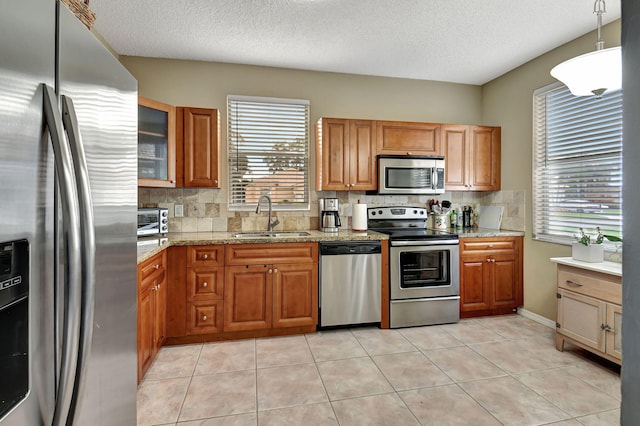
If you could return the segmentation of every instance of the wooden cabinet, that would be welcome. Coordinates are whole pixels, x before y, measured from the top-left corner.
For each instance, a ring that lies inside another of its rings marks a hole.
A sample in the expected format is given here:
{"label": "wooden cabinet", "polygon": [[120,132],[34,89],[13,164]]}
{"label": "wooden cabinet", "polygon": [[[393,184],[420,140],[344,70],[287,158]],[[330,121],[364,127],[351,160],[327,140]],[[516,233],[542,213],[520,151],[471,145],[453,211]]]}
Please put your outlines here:
{"label": "wooden cabinet", "polygon": [[178,107],[177,111],[178,123],[177,128],[179,144],[181,148],[178,157],[178,180],[179,186],[190,187],[207,187],[216,188],[220,187],[219,168],[220,133],[219,126],[219,110],[213,109]]}
{"label": "wooden cabinet", "polygon": [[316,243],[275,243],[273,244],[245,244],[228,246],[225,255],[226,259],[224,326],[224,332],[260,330],[275,328],[302,327],[313,327],[317,324],[318,302],[318,249]]}
{"label": "wooden cabinet", "polygon": [[139,97],[138,114],[138,186],[147,187],[176,187],[176,143],[175,139],[176,125],[176,116],[175,107],[145,98]]}
{"label": "wooden cabinet", "polygon": [[323,118],[318,121],[316,128],[316,190],[373,190],[377,189],[376,170],[376,150],[375,139],[376,129],[374,121],[327,118]]}
{"label": "wooden cabinet", "polygon": [[441,135],[441,125],[432,123],[401,122],[391,121],[377,121],[376,129],[377,141],[377,150],[378,154],[410,155],[442,155],[440,143]]}
{"label": "wooden cabinet", "polygon": [[224,295],[224,245],[208,245],[206,246],[189,246],[186,251],[187,260],[186,277],[186,335],[210,334],[221,333],[223,329]]}
{"label": "wooden cabinet", "polygon": [[564,348],[564,342],[568,341],[616,363],[621,364],[621,279],[617,276],[566,265],[558,264],[557,314],[556,329],[556,346],[561,352]]}
{"label": "wooden cabinet", "polygon": [[456,125],[442,125],[442,153],[445,157],[446,167],[445,186],[447,190],[463,190],[482,191],[499,190],[501,181],[501,127]]}
{"label": "wooden cabinet", "polygon": [[513,312],[519,306],[523,306],[523,290],[522,237],[495,237],[491,238],[460,238],[460,271],[461,317],[471,317],[484,315],[501,314]]}
{"label": "wooden cabinet", "polygon": [[166,253],[164,251],[139,265],[137,274],[138,288],[137,304],[138,308],[137,346],[138,360],[138,381],[141,381],[163,343],[166,337],[166,310],[167,302],[166,269]]}

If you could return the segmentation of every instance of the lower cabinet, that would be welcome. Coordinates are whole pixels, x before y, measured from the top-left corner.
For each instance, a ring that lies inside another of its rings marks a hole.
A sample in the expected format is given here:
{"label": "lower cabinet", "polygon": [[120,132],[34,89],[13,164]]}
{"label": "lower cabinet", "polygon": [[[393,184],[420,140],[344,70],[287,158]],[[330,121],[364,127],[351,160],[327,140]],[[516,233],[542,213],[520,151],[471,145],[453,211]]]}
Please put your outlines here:
{"label": "lower cabinet", "polygon": [[510,313],[523,304],[523,271],[522,250],[523,244],[522,237],[494,237],[490,238],[460,238],[460,287],[461,301],[460,305],[461,317],[470,317]]}
{"label": "lower cabinet", "polygon": [[619,277],[565,265],[558,265],[558,275],[556,335],[556,348],[562,352],[566,341],[591,351],[609,360],[620,364],[622,359],[621,348],[621,285]]}
{"label": "lower cabinet", "polygon": [[137,335],[138,370],[138,382],[140,382],[166,338],[166,315],[167,297],[166,274],[166,252],[162,252],[139,265],[137,275],[138,287],[137,304],[138,308]]}
{"label": "lower cabinet", "polygon": [[171,266],[169,273],[169,305],[167,309],[169,343],[181,343],[309,332],[316,329],[318,309],[318,243],[270,243],[266,244],[241,244],[175,247],[169,248],[169,259]]}

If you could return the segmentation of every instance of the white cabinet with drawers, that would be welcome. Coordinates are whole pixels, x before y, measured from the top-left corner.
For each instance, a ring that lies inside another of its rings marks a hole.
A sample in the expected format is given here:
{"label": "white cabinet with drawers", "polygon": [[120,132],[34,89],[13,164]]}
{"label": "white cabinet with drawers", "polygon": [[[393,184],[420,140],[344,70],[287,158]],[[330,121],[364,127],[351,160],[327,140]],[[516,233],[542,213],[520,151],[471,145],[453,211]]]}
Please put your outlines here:
{"label": "white cabinet with drawers", "polygon": [[590,351],[611,361],[621,364],[621,296],[622,292],[621,277],[621,265],[610,262],[605,262],[594,264],[587,264],[568,258],[552,258],[551,261],[558,263],[556,339],[556,348],[561,351],[564,349],[564,342],[569,342]]}

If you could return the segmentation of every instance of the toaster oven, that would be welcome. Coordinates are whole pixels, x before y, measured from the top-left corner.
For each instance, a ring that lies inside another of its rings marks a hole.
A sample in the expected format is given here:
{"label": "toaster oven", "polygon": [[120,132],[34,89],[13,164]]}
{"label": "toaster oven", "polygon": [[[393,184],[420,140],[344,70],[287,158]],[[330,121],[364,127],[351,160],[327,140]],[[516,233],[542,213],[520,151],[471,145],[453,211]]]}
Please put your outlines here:
{"label": "toaster oven", "polygon": [[164,208],[140,208],[138,211],[137,232],[137,236],[144,236],[164,234],[168,233],[168,209]]}

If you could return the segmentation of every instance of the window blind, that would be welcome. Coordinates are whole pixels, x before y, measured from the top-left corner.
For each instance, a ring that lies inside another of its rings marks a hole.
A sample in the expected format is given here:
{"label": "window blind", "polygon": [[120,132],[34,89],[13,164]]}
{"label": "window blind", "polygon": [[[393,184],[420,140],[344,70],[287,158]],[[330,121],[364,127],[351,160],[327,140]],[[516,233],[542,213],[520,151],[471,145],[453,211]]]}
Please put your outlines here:
{"label": "window blind", "polygon": [[250,97],[229,95],[228,100],[228,119],[229,199],[229,208],[234,211],[255,208],[262,194],[270,196],[275,210],[309,210],[309,100]]}
{"label": "window blind", "polygon": [[537,90],[534,94],[534,113],[533,130],[534,134],[533,173],[533,237],[539,240],[568,243],[573,241],[580,228],[589,234],[595,234],[597,226],[603,233],[622,237],[622,91],[609,92],[601,98],[573,96],[565,85],[555,84]]}

